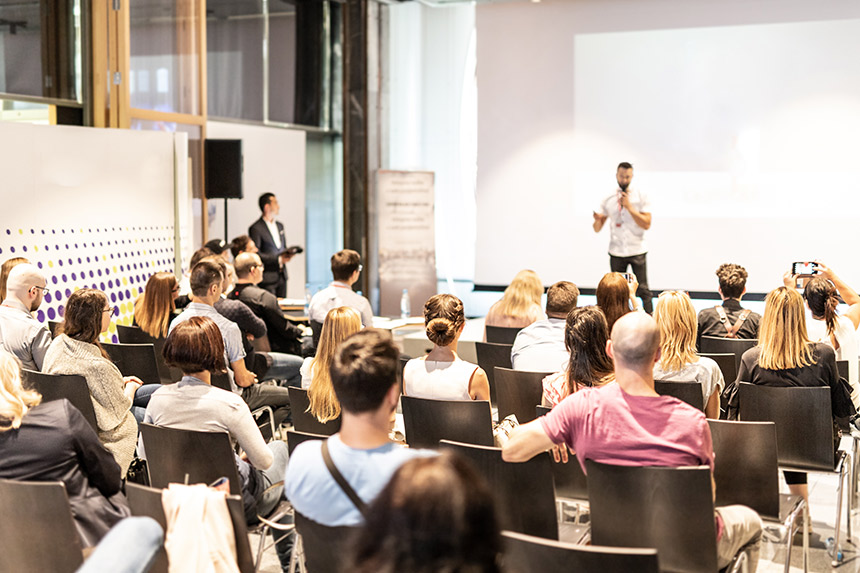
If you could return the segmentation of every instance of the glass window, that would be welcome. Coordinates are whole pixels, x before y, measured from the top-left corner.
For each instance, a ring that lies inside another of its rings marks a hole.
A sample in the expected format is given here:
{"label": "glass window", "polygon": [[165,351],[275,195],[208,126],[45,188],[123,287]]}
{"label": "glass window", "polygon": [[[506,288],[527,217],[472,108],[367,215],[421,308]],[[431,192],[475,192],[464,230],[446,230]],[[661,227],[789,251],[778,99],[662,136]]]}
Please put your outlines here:
{"label": "glass window", "polygon": [[0,92],[19,95],[79,101],[81,90],[81,70],[80,0],[53,0],[49,2],[27,2],[8,0],[0,0]]}
{"label": "glass window", "polygon": [[313,294],[331,282],[331,274],[329,256],[343,248],[343,193],[342,170],[342,142],[341,137],[308,132],[306,141],[306,252],[319,254],[319,256],[307,257],[307,282]]}
{"label": "glass window", "polygon": [[150,110],[200,115],[199,57],[198,18],[200,0],[148,0],[144,2],[130,2],[130,71],[129,86],[131,107]]}
{"label": "glass window", "polygon": [[0,100],[0,121],[7,122],[16,122],[46,125],[50,124],[51,114],[50,105],[8,100]]}

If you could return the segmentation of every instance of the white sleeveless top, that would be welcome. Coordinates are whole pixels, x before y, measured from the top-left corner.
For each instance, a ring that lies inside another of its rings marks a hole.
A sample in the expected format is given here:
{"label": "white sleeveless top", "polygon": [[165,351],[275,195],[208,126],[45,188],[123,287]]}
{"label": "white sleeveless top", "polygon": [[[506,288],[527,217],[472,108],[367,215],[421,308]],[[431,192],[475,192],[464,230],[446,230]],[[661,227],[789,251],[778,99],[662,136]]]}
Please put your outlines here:
{"label": "white sleeveless top", "polygon": [[456,357],[454,361],[435,361],[423,359],[413,359],[408,361],[403,371],[404,395],[415,397],[448,400],[472,400],[469,391],[470,381],[478,366]]}
{"label": "white sleeveless top", "polygon": [[[848,380],[852,390],[851,396],[856,408],[860,406],[860,372],[858,372],[858,355],[860,355],[860,343],[857,332],[851,319],[845,316],[837,316],[835,328],[833,334],[839,345],[836,354],[836,361],[848,360],[849,373]],[[807,319],[807,334],[811,341],[824,343],[832,347],[832,341],[826,330],[826,324],[825,320]]]}

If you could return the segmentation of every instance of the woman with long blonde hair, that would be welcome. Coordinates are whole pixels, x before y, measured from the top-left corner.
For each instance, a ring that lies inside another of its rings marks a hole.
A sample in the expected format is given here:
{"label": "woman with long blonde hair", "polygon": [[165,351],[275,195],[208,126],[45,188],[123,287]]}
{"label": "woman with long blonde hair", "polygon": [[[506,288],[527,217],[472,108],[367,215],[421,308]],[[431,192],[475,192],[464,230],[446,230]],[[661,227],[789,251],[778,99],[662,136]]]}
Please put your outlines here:
{"label": "woman with long blonde hair", "polygon": [[144,293],[139,296],[135,303],[134,312],[134,323],[153,338],[162,338],[166,337],[171,319],[175,310],[175,298],[179,292],[179,287],[175,275],[169,272],[159,272],[152,275],[148,280],[145,287]]}
{"label": "woman with long blonde hair", "polygon": [[94,546],[112,526],[130,513],[124,498],[120,493],[121,483],[120,469],[113,457],[101,444],[95,432],[77,408],[64,399],[42,403],[39,393],[23,388],[18,360],[4,350],[0,350],[0,478],[27,481],[60,481],[64,483],[78,533],[84,547]]}
{"label": "woman with long blonde hair", "polygon": [[333,388],[330,375],[330,367],[336,350],[340,343],[351,335],[361,330],[361,316],[356,310],[350,307],[339,307],[329,310],[323,324],[316,356],[307,358],[301,367],[302,381],[302,387],[308,389],[308,396],[310,404],[309,411],[322,423],[335,419],[340,416],[341,409]]}
{"label": "woman with long blonde hair", "polygon": [[654,317],[661,332],[661,358],[654,367],[654,379],[677,382],[699,382],[702,387],[706,416],[718,420],[720,406],[719,397],[725,383],[721,370],[715,361],[706,357],[701,357],[696,353],[697,323],[696,312],[688,295],[680,291],[664,291],[659,297],[654,313]]}
{"label": "woman with long blonde hair", "polygon": [[[856,413],[848,388],[839,380],[834,349],[824,343],[812,342],[808,338],[803,300],[800,294],[793,288],[783,286],[772,291],[766,296],[765,308],[759,331],[759,345],[744,352],[736,380],[760,385],[790,387],[830,387],[832,415],[834,419],[852,416]],[[806,473],[785,471],[785,479],[792,494],[801,495],[809,501]],[[729,406],[734,409],[737,405],[737,393],[730,398]]]}
{"label": "woman with long blonde hair", "polygon": [[514,278],[510,284],[505,290],[502,298],[491,306],[484,323],[490,326],[515,327],[525,327],[537,321],[547,319],[540,305],[544,290],[543,285],[538,275],[533,270],[521,270]]}

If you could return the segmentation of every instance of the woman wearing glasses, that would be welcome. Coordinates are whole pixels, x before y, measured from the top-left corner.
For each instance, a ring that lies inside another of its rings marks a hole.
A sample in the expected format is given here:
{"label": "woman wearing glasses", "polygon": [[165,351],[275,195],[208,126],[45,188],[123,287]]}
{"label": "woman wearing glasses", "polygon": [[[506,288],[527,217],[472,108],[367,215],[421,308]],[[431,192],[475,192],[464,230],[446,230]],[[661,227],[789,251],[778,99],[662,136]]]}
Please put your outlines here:
{"label": "woman wearing glasses", "polygon": [[43,371],[50,374],[81,375],[86,379],[96,415],[99,439],[113,455],[121,469],[123,479],[133,458],[137,434],[137,423],[131,407],[138,411],[141,419],[151,394],[161,386],[156,384],[145,385],[136,377],[124,377],[110,359],[99,343],[99,336],[108,330],[114,309],[103,291],[85,288],[74,292],[67,301],[61,334],[54,339],[45,356]]}

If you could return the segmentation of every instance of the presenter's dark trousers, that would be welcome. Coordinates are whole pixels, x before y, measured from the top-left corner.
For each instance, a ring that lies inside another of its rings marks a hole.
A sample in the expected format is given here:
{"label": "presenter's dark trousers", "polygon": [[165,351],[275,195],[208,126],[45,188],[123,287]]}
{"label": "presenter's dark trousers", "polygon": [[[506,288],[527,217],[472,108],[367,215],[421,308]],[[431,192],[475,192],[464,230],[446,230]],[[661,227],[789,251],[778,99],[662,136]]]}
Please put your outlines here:
{"label": "presenter's dark trousers", "polygon": [[653,313],[652,298],[652,294],[648,286],[646,253],[625,257],[618,257],[610,254],[610,267],[612,272],[626,273],[629,266],[639,282],[639,284],[636,295],[642,299],[643,310],[649,314]]}

